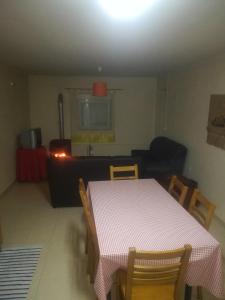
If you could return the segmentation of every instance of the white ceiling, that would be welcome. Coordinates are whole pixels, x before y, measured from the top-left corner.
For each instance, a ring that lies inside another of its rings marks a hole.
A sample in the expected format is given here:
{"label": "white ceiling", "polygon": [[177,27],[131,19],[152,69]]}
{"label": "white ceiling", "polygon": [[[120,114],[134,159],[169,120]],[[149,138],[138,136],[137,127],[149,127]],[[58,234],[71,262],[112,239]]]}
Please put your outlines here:
{"label": "white ceiling", "polygon": [[71,75],[94,75],[98,73],[97,66],[101,65],[103,69],[101,75],[127,75],[144,76],[153,75],[204,59],[210,56],[220,54],[225,51],[225,0],[155,0],[146,12],[138,18],[124,21],[115,19],[107,15],[99,5],[97,0],[0,0],[0,62],[17,66],[31,73]]}

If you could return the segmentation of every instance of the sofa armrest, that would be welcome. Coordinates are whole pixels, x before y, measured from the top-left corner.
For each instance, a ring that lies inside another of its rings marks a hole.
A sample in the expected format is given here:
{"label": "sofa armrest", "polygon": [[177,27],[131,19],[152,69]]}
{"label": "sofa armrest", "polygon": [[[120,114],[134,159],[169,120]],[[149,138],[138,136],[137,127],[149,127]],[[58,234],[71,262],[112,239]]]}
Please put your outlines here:
{"label": "sofa armrest", "polygon": [[133,149],[135,150],[131,150],[131,156],[148,157],[150,155],[150,151],[149,150],[145,150]]}

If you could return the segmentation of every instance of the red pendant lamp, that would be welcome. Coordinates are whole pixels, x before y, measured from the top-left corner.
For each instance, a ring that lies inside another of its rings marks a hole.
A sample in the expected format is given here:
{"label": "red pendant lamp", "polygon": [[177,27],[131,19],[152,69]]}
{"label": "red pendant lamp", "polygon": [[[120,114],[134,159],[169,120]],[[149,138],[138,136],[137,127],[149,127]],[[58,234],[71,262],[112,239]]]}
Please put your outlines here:
{"label": "red pendant lamp", "polygon": [[92,92],[93,96],[107,96],[107,86],[106,82],[96,81],[98,82],[94,82],[92,88]]}

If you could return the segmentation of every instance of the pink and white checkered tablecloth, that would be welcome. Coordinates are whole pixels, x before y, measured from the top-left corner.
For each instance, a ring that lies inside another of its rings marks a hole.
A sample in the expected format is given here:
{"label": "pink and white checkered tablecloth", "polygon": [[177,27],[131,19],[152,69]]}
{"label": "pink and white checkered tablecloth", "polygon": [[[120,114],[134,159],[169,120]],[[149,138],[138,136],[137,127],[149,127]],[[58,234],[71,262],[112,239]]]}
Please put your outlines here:
{"label": "pink and white checkered tablecloth", "polygon": [[92,205],[96,227],[100,251],[100,258],[96,277],[94,287],[99,300],[106,300],[106,296],[110,289],[112,284],[112,275],[119,267],[126,267],[129,247],[135,247],[140,250],[162,250],[173,249],[181,247],[185,244],[191,244],[193,248],[185,281],[189,286],[203,286],[218,298],[224,298],[222,255],[219,243],[182,207],[153,179],[141,179],[137,180],[127,180],[107,181],[89,182],[88,190]]}

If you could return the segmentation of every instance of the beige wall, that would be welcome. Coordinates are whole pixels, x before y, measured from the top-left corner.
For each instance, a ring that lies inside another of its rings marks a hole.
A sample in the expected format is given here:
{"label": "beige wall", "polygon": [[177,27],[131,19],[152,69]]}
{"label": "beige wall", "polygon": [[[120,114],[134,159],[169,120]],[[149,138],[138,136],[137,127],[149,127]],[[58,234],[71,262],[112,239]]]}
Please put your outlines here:
{"label": "beige wall", "polygon": [[[29,93],[30,105],[31,127],[41,126],[42,130],[44,144],[48,146],[50,140],[59,136],[58,129],[58,120],[57,101],[58,93],[63,93],[64,97],[65,138],[71,138],[71,102],[75,98],[77,90],[65,90],[70,87],[77,88],[90,88],[95,80],[105,80],[111,89],[121,89],[121,91],[116,92],[113,100],[115,132],[116,140],[114,144],[97,144],[93,145],[95,155],[122,155],[129,154],[131,149],[147,147],[155,132],[156,79],[152,78],[111,78],[71,77],[37,76],[29,76]],[[73,145],[73,154],[77,155],[86,154],[87,149],[87,145]]]}
{"label": "beige wall", "polygon": [[[15,163],[17,140],[17,136],[23,129],[28,127],[29,123],[28,89],[27,77],[20,72],[15,69],[2,66],[0,66],[0,146],[0,158],[1,156],[0,165],[0,194],[15,180],[15,175],[16,167]],[[9,85],[12,81],[15,85],[13,86]]]}
{"label": "beige wall", "polygon": [[186,175],[198,181],[200,190],[217,205],[216,214],[219,219],[215,219],[215,223],[212,227],[213,232],[219,234],[218,238],[225,245],[225,228],[221,225],[225,220],[225,190],[224,186],[225,174],[225,151],[210,145],[206,141],[207,131],[206,131],[208,116],[210,97],[211,94],[225,94],[225,55],[224,55],[185,69],[168,75],[166,83],[161,81],[160,89],[164,85],[165,92],[164,97],[164,101],[161,101],[161,105],[164,109],[161,110],[161,119],[167,124],[163,127],[158,124],[157,128],[157,132],[163,132],[168,136],[186,145],[188,149],[188,155],[185,170]]}

